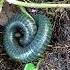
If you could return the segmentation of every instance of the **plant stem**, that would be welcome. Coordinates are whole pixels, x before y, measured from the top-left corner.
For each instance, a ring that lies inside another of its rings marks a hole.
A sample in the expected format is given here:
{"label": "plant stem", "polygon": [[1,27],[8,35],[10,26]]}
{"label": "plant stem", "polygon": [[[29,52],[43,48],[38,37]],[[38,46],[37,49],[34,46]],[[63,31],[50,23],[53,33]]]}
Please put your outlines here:
{"label": "plant stem", "polygon": [[0,0],[0,13],[2,11],[2,7],[3,7],[4,0]]}
{"label": "plant stem", "polygon": [[9,3],[14,4],[20,6],[28,7],[35,8],[70,8],[70,4],[53,4],[41,3],[31,3],[19,1],[14,0],[14,1],[7,0]]}
{"label": "plant stem", "polygon": [[22,12],[22,15],[24,13],[29,16],[32,20],[34,20],[31,16],[26,10],[24,7],[19,6],[19,7]]}

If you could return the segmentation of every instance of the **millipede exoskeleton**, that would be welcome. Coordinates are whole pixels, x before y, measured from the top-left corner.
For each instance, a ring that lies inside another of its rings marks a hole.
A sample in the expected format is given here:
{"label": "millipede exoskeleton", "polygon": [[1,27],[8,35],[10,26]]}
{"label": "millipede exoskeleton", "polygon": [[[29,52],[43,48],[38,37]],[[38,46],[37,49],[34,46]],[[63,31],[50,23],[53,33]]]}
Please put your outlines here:
{"label": "millipede exoskeleton", "polygon": [[[49,44],[52,34],[53,28],[52,30],[52,25],[49,20],[45,15],[37,14],[38,15],[33,15],[33,19],[32,19],[27,15],[23,13],[23,15],[19,14],[16,15],[9,19],[8,22],[5,27],[4,40],[4,46],[7,52],[11,58],[15,59],[24,63],[30,62],[38,58],[40,54],[42,54],[45,50],[47,45]],[[45,44],[46,46],[44,46]]]}

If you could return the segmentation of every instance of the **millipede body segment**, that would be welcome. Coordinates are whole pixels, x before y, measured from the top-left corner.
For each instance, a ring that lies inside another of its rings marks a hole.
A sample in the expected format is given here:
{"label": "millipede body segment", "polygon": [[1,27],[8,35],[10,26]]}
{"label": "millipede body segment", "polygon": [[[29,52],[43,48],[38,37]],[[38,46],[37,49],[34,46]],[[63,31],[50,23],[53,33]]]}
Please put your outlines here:
{"label": "millipede body segment", "polygon": [[37,14],[38,15],[33,15],[33,19],[30,18],[30,17],[23,13],[24,14],[18,14],[9,19],[6,25],[4,36],[4,46],[7,52],[12,59],[15,59],[24,63],[27,63],[32,61],[36,59],[45,51],[46,47],[49,43],[51,38],[53,29],[52,30],[52,25],[49,20],[45,15]]}

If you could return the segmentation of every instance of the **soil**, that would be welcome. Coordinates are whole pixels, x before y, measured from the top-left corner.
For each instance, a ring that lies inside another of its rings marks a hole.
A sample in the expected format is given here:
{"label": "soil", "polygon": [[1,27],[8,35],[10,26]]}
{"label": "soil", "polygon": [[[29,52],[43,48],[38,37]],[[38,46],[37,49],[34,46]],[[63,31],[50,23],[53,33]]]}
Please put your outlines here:
{"label": "soil", "polygon": [[[50,45],[48,45],[48,49],[46,49],[46,50],[43,57],[40,59],[45,59],[40,63],[40,67],[39,70],[70,70],[70,9],[61,8],[47,9],[39,9],[27,8],[27,11],[32,14],[38,13],[42,13],[49,17],[50,20],[53,24],[54,29],[53,34]],[[7,54],[3,46],[3,33],[4,27],[9,18],[13,15],[16,15],[14,14],[19,12],[19,9],[13,5],[10,5],[7,3],[6,2],[1,13],[0,14],[0,41],[1,39],[0,44],[0,70],[23,70],[25,64],[24,64],[17,62],[16,62],[12,60],[11,59]],[[46,0],[44,0],[45,3]],[[39,0],[35,0],[37,1]],[[64,0],[60,0],[62,1]]]}

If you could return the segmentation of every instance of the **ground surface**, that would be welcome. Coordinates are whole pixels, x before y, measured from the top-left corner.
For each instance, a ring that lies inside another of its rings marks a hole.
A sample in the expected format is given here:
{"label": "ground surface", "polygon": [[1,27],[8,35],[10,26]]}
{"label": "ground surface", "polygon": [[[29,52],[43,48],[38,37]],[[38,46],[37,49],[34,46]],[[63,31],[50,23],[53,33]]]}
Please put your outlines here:
{"label": "ground surface", "polygon": [[[49,17],[51,22],[54,24],[54,30],[52,39],[50,45],[48,45],[48,49],[46,50],[44,55],[42,59],[44,59],[40,64],[40,70],[70,70],[70,9],[66,9],[62,8],[62,9],[60,8],[56,8],[58,9],[42,9],[44,10],[40,9],[27,9],[31,14],[37,12],[43,13]],[[3,49],[3,45],[2,42],[3,44],[2,38],[3,34],[1,33],[4,29],[4,27],[3,27],[6,23],[8,19],[9,18],[13,15],[18,11],[16,7],[8,4],[7,2],[4,6],[2,13],[0,13],[0,40],[1,38],[0,45],[0,70],[23,70],[23,65],[21,63],[12,61],[10,57],[6,54],[4,47]],[[38,0],[34,0],[37,1],[38,3]],[[43,0],[45,1],[47,0]],[[55,0],[57,1],[59,0]],[[60,0],[62,1],[64,0]],[[42,0],[41,1],[42,3]]]}

